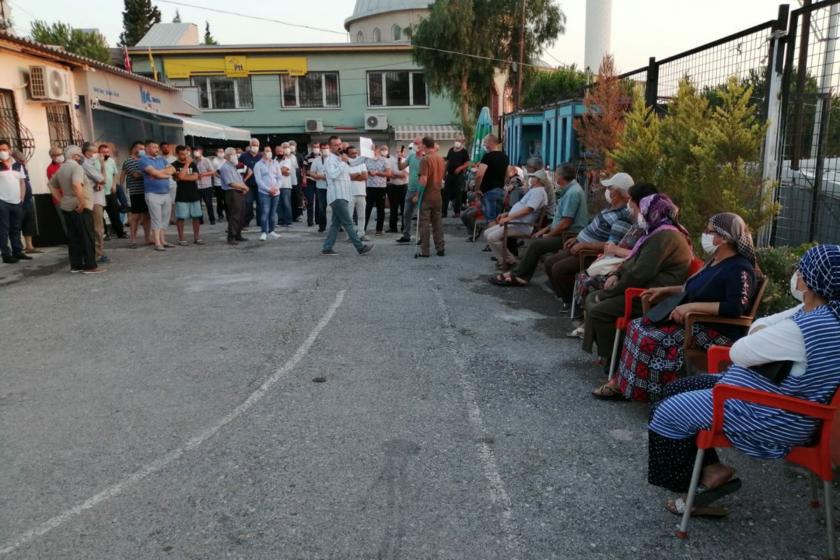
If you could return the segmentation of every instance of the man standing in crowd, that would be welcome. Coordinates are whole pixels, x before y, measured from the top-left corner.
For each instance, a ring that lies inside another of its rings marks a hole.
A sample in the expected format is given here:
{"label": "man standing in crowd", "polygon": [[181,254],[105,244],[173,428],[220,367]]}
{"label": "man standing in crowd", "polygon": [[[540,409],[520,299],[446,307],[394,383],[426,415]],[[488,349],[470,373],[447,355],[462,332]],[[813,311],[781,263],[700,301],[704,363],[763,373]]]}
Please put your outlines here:
{"label": "man standing in crowd", "polygon": [[144,192],[144,180],[140,162],[141,156],[146,154],[143,142],[136,141],[131,145],[129,157],[123,163],[122,170],[119,180],[120,184],[124,181],[128,190],[130,204],[129,213],[129,248],[137,248],[137,235],[138,225],[142,224],[145,245],[153,245],[150,235],[150,220]]}
{"label": "man standing in crowd", "polygon": [[446,171],[445,188],[442,211],[443,218],[447,216],[448,205],[452,204],[452,211],[455,218],[459,218],[462,204],[465,182],[465,172],[469,165],[470,156],[463,144],[463,137],[458,137],[454,143],[453,147],[448,151],[446,158]]}
{"label": "man standing in crowd", "polygon": [[279,162],[273,159],[273,155],[270,147],[266,146],[263,151],[263,157],[255,166],[254,171],[255,179],[258,185],[261,211],[261,231],[260,240],[265,242],[270,235],[275,240],[280,237],[274,230],[276,224],[277,208],[280,192],[279,186],[282,179],[282,175]]}
{"label": "man standing in crowd", "polygon": [[[170,214],[167,219],[168,219],[170,225],[175,225],[175,217],[174,213],[175,207],[175,200],[177,192],[177,183],[173,177],[170,177],[169,181],[170,209]],[[166,161],[170,165],[177,159],[169,142],[162,141],[159,146],[162,156]]]}
{"label": "man standing in crowd", "polygon": [[375,153],[375,158],[366,158],[365,162],[368,176],[366,182],[366,195],[365,228],[369,222],[372,210],[376,209],[376,223],[375,236],[383,236],[385,211],[385,205],[387,182],[391,175],[390,167],[388,159],[389,151],[388,146],[383,144]]}
{"label": "man standing in crowd", "polygon": [[227,242],[232,245],[236,245],[240,242],[246,240],[242,235],[245,208],[244,204],[250,191],[237,170],[238,159],[235,148],[226,148],[224,153],[226,160],[219,171],[221,187],[225,193],[225,201],[228,225],[227,234]]}
{"label": "man standing in crowd", "polygon": [[315,224],[316,200],[316,192],[317,188],[315,179],[310,176],[309,172],[315,160],[320,158],[320,149],[319,144],[315,143],[309,153],[304,159],[302,173],[302,180],[304,184],[303,192],[305,201],[307,217],[307,226],[311,227]]}
{"label": "man standing in crowd", "polygon": [[287,142],[280,145],[280,154],[276,160],[280,168],[280,199],[278,203],[278,224],[282,227],[287,228],[291,228],[293,217],[293,196],[292,177],[294,166],[291,150]]}
{"label": "man standing in crowd", "polygon": [[200,227],[202,214],[198,184],[200,173],[198,167],[189,154],[189,148],[180,144],[176,149],[177,160],[172,164],[175,170],[174,176],[177,182],[176,205],[175,212],[179,245],[189,245],[184,236],[185,220],[191,219],[194,238],[194,243],[200,245],[204,244],[200,237]]}
{"label": "man standing in crowd", "polygon": [[[71,272],[80,272],[90,274],[104,272],[104,269],[98,267],[95,258],[93,219],[93,185],[88,179],[80,163],[83,159],[82,149],[77,146],[69,145],[64,149],[65,161],[49,182],[49,187],[53,197],[59,200],[59,205],[63,213],[67,231],[67,238]],[[0,155],[4,146],[0,141]]]}
{"label": "man standing in crowd", "polygon": [[172,201],[170,197],[170,181],[175,172],[174,168],[160,153],[160,148],[155,140],[147,140],[145,146],[145,154],[140,160],[140,167],[143,171],[144,189],[146,201],[151,222],[152,234],[156,251],[163,251],[174,246],[165,241],[165,234],[167,226],[167,219],[171,212]]}
{"label": "man standing in crowd", "polygon": [[[22,203],[25,197],[26,188],[22,171],[14,170],[9,141],[0,139],[0,252],[3,262],[9,264],[16,263],[20,260],[28,260],[32,258],[25,254],[21,240],[22,210]],[[11,250],[8,243],[11,242]]]}
{"label": "man standing in crowd", "polygon": [[397,243],[405,244],[411,242],[411,236],[412,220],[417,204],[418,197],[416,196],[421,190],[421,186],[419,180],[420,166],[425,150],[421,136],[416,136],[410,148],[410,152],[405,161],[398,164],[401,170],[407,168],[409,172],[408,187],[404,201],[403,226],[403,233],[401,238],[397,240]]}
{"label": "man standing in crowd", "polygon": [[216,211],[219,220],[225,219],[226,212],[225,201],[225,194],[221,187],[221,182],[218,173],[221,167],[225,163],[224,148],[218,148],[211,162],[215,173],[212,177],[213,185],[213,191],[216,198]]}
{"label": "man standing in crowd", "polygon": [[301,170],[303,166],[301,155],[297,153],[297,145],[295,140],[288,141],[289,154],[291,158],[292,170],[291,178],[292,192],[292,218],[295,223],[301,220],[303,201],[301,182]]}
{"label": "man standing in crowd", "polygon": [[389,233],[397,233],[403,229],[402,224],[398,230],[399,217],[403,214],[408,180],[408,171],[400,168],[400,164],[405,160],[405,146],[403,146],[396,156],[390,154],[387,159],[391,172],[391,176],[387,185],[387,193],[389,204]]}
{"label": "man standing in crowd", "polygon": [[475,181],[475,190],[481,193],[482,199],[482,210],[488,223],[494,220],[498,214],[504,197],[503,189],[509,163],[509,158],[502,150],[498,138],[491,134],[484,138],[484,145],[486,152],[479,163]]}
{"label": "man standing in crowd", "polygon": [[251,220],[255,217],[254,210],[254,205],[257,204],[256,220],[258,227],[260,224],[260,217],[258,193],[258,188],[253,173],[253,169],[256,164],[262,157],[259,150],[260,144],[258,138],[251,138],[248,150],[242,153],[239,157],[239,163],[243,164],[247,169],[244,176],[244,182],[248,188],[248,195],[245,202],[243,230],[250,226]]}
{"label": "man standing in crowd", "polygon": [[315,220],[319,227],[318,232],[324,232],[326,228],[327,185],[325,161],[330,149],[326,143],[322,143],[318,148],[316,155],[311,164],[308,171],[309,176],[315,180],[316,184]]}
{"label": "man standing in crowd", "polygon": [[36,233],[36,225],[34,200],[29,172],[25,164],[25,159],[22,153],[15,149],[12,153],[14,161],[12,169],[21,173],[24,179],[25,193],[21,208],[22,215],[21,222],[21,228],[24,240],[24,254],[38,254],[43,252],[34,247],[33,242],[33,238]]}
{"label": "man standing in crowd", "polygon": [[[52,146],[49,151],[49,154],[51,161],[46,170],[47,180],[49,181],[52,177],[60,168],[64,161],[63,150],[56,146]],[[62,230],[67,237],[67,229],[64,220],[64,216],[59,205],[60,201],[56,198],[52,196],[52,201],[57,213]]]}
{"label": "man standing in crowd", "polygon": [[329,139],[329,146],[330,154],[325,163],[327,182],[327,200],[332,209],[332,217],[329,231],[323,244],[322,255],[337,255],[333,249],[340,227],[345,230],[359,255],[368,254],[374,248],[373,244],[364,244],[359,238],[353,225],[349,209],[349,203],[352,196],[351,191],[351,177],[348,162],[350,158],[346,153],[342,153],[342,143],[340,138],[332,135]]}
{"label": "man standing in crowd", "polygon": [[628,173],[617,173],[608,179],[602,180],[601,184],[605,187],[605,194],[609,207],[601,212],[583,229],[573,238],[566,241],[563,249],[556,254],[545,259],[545,271],[557,296],[562,299],[564,310],[570,308],[576,274],[580,271],[580,261],[578,254],[583,250],[602,251],[607,241],[617,245],[631,227],[631,215],[627,204],[629,200],[629,190],[635,182]]}
{"label": "man standing in crowd", "polygon": [[86,177],[93,184],[93,223],[95,235],[95,256],[99,263],[107,263],[111,260],[104,253],[104,212],[106,201],[104,188],[105,180],[103,173],[103,167],[95,146],[93,143],[86,142],[83,146],[83,167]]}
{"label": "man standing in crowd", "polygon": [[119,170],[115,160],[112,156],[110,146],[106,144],[99,144],[99,156],[101,160],[104,179],[104,191],[106,204],[105,209],[108,215],[111,227],[111,231],[119,238],[127,238],[120,215],[120,207],[117,194]]}
{"label": "man standing in crowd", "polygon": [[197,146],[193,151],[195,162],[199,175],[198,183],[199,197],[204,203],[207,213],[210,225],[215,225],[216,221],[213,205],[213,186],[212,181],[216,174],[215,170],[211,161],[203,156],[203,149]]}
{"label": "man standing in crowd", "polygon": [[437,256],[444,256],[445,252],[442,218],[442,200],[441,191],[446,163],[440,155],[433,139],[427,136],[421,140],[425,149],[425,155],[421,161],[419,182],[421,189],[419,193],[415,193],[415,197],[423,197],[420,203],[419,232],[421,246],[419,257],[429,257],[429,244],[430,228],[433,237]]}
{"label": "man standing in crowd", "polygon": [[357,234],[362,241],[368,241],[365,234],[366,230],[366,225],[365,220],[367,184],[368,174],[364,158],[359,157],[358,151],[356,147],[348,144],[345,149],[345,154],[347,155],[351,180],[351,191],[352,197],[349,210],[356,225]]}

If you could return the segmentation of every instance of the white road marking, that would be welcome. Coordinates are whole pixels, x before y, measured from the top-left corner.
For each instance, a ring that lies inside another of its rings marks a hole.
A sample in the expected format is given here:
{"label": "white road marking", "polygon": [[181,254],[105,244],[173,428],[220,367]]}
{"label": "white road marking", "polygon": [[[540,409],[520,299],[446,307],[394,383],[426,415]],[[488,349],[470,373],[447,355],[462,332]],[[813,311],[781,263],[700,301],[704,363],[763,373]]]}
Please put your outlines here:
{"label": "white road marking", "polygon": [[461,349],[457,342],[454,325],[452,324],[448,309],[437,286],[433,285],[432,289],[436,297],[438,306],[443,316],[444,327],[447,341],[456,347],[456,353],[454,361],[459,374],[459,382],[461,386],[463,398],[466,404],[469,420],[477,436],[477,444],[483,473],[489,484],[491,501],[501,509],[501,526],[505,537],[510,559],[514,560],[522,555],[522,548],[519,540],[512,509],[512,503],[506,490],[504,482],[499,472],[493,449],[486,440],[486,434],[480,409],[477,403],[477,395],[472,383],[465,372],[465,363]]}
{"label": "white road marking", "polygon": [[328,324],[343,301],[347,290],[341,290],[336,296],[335,300],[294,354],[268,378],[243,402],[230,412],[190,439],[184,444],[142,467],[130,475],[79,504],[64,511],[13,539],[0,548],[0,555],[7,554],[60,526],[75,517],[120,494],[130,487],[164,468],[187,452],[198,447],[212,437],[224,427],[245,413],[265,396],[273,385],[296,366],[305,356],[316,340],[321,332]]}

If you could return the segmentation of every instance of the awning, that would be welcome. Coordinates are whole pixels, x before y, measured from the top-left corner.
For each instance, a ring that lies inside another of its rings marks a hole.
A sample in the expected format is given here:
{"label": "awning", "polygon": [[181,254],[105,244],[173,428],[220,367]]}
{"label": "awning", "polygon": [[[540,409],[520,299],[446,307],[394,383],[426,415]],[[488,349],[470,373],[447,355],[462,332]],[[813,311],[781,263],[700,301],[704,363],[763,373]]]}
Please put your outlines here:
{"label": "awning", "polygon": [[451,141],[462,135],[461,129],[451,125],[399,125],[394,127],[395,140],[402,141],[411,141],[417,136],[429,136],[438,141]]}
{"label": "awning", "polygon": [[123,115],[138,119],[156,123],[168,127],[182,128],[184,135],[217,140],[226,140],[242,142],[248,142],[251,137],[250,131],[243,129],[232,127],[195,118],[144,110],[139,108],[98,99],[96,109]]}

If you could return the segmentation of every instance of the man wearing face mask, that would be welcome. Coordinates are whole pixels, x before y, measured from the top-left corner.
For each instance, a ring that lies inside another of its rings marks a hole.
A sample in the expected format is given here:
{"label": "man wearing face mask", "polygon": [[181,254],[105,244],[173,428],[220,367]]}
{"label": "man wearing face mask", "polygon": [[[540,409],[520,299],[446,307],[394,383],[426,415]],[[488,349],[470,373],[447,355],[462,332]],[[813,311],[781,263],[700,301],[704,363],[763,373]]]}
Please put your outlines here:
{"label": "man wearing face mask", "polygon": [[[14,162],[11,156],[10,145],[7,140],[0,140],[0,252],[4,263],[13,264],[21,260],[27,260],[32,259],[24,251],[21,241],[21,230],[23,209],[22,204],[26,194],[25,175],[20,171],[14,169]],[[11,249],[8,245],[11,241]]]}
{"label": "man wearing face mask", "polygon": [[578,255],[582,250],[602,251],[606,243],[618,244],[630,228],[634,220],[628,207],[629,190],[635,182],[628,173],[617,173],[611,177],[602,181],[609,206],[595,217],[576,237],[566,241],[561,251],[545,259],[545,271],[556,294],[564,303],[564,309],[570,306],[575,277],[580,270],[580,261]]}
{"label": "man wearing face mask", "polygon": [[348,144],[344,150],[349,159],[351,182],[351,190],[352,196],[349,209],[354,218],[356,224],[357,234],[362,241],[368,241],[365,234],[366,230],[366,224],[365,220],[366,210],[366,188],[368,176],[367,168],[365,164],[365,158],[359,157],[358,151],[356,147]]}
{"label": "man wearing face mask", "polygon": [[403,224],[403,234],[396,242],[402,244],[410,243],[411,239],[412,219],[419,202],[419,193],[422,189],[419,179],[420,175],[420,167],[422,159],[425,154],[425,148],[422,141],[422,137],[418,136],[415,138],[408,156],[405,161],[399,164],[399,169],[403,170],[407,168],[409,174],[407,191],[404,201]]}
{"label": "man wearing face mask", "polygon": [[104,186],[105,200],[106,204],[105,209],[108,215],[111,226],[111,231],[115,233],[119,239],[127,238],[120,216],[120,208],[117,195],[117,191],[119,171],[115,160],[112,156],[110,146],[106,144],[100,144],[99,149],[99,154],[105,181]]}
{"label": "man wearing face mask", "polygon": [[307,214],[307,226],[311,227],[315,224],[316,198],[316,180],[309,175],[309,171],[316,158],[320,156],[315,152],[320,152],[317,142],[303,160],[302,165],[302,171],[303,193]]}
{"label": "man wearing face mask", "polygon": [[106,205],[106,201],[104,189],[105,181],[102,162],[99,158],[96,148],[92,143],[87,142],[83,145],[83,149],[84,160],[82,165],[88,180],[92,182],[93,186],[93,223],[95,235],[95,248],[96,258],[99,263],[106,263],[110,260],[104,253],[104,210]]}
{"label": "man wearing face mask", "polygon": [[173,212],[170,194],[170,180],[175,173],[175,169],[160,152],[159,144],[153,140],[147,140],[145,147],[145,154],[139,162],[144,175],[144,190],[151,223],[152,234],[155,244],[155,251],[162,251],[175,246],[165,241],[165,234],[169,215]]}
{"label": "man wearing face mask", "polygon": [[281,144],[280,157],[276,160],[279,165],[280,171],[280,196],[277,213],[278,217],[277,222],[281,227],[287,228],[291,228],[293,219],[292,198],[292,178],[294,166],[292,154],[288,143]]}
{"label": "man wearing face mask", "polygon": [[[81,147],[70,145],[64,148],[65,161],[49,182],[49,187],[53,197],[59,200],[59,205],[64,215],[67,232],[67,239],[70,264],[70,271],[91,274],[104,272],[104,269],[98,267],[95,258],[93,219],[93,183],[87,178],[81,163],[84,159]],[[0,154],[4,146],[0,141]]]}
{"label": "man wearing face mask", "polygon": [[[262,157],[260,150],[260,141],[256,138],[252,138],[247,151],[243,152],[239,157],[238,161],[247,168],[244,178],[244,182],[248,187],[249,191],[245,203],[244,225],[243,232],[249,227],[252,219],[256,218],[257,225],[260,226],[260,204],[258,194],[258,187],[253,172],[254,166],[259,162]],[[256,214],[254,212],[254,207],[255,203],[257,207]]]}
{"label": "man wearing face mask", "polygon": [[137,248],[137,234],[138,226],[142,224],[144,235],[144,245],[153,245],[150,234],[150,221],[144,191],[143,173],[140,164],[140,158],[145,155],[145,144],[140,141],[134,141],[131,146],[129,156],[123,163],[121,172],[118,182],[126,185],[130,203],[128,220],[129,226],[129,248]]}
{"label": "man wearing face mask", "polygon": [[368,176],[366,183],[366,198],[365,221],[366,227],[370,220],[370,216],[374,207],[376,208],[377,217],[375,235],[379,236],[383,235],[385,211],[385,201],[387,181],[391,174],[390,167],[387,159],[389,152],[387,145],[381,145],[375,153],[375,157],[365,159]]}
{"label": "man wearing face mask", "polygon": [[279,186],[282,179],[282,174],[279,162],[274,160],[270,147],[266,146],[263,152],[263,159],[255,165],[254,173],[259,190],[261,209],[261,241],[266,241],[269,236],[274,240],[280,237],[274,230],[276,223],[277,209],[280,192]]}
{"label": "man wearing face mask", "polygon": [[332,136],[329,140],[329,146],[330,154],[326,160],[327,194],[327,200],[332,209],[331,224],[323,245],[321,254],[325,256],[333,256],[337,254],[333,249],[340,227],[345,230],[359,255],[369,254],[375,245],[363,243],[356,234],[349,209],[349,203],[352,197],[351,175],[348,163],[350,159],[346,153],[342,153],[342,143],[340,137]]}
{"label": "man wearing face mask", "polygon": [[391,155],[387,158],[391,172],[391,176],[387,185],[387,193],[389,204],[389,233],[397,233],[402,230],[402,225],[398,231],[398,223],[401,215],[403,215],[408,181],[408,170],[400,168],[401,163],[406,162],[406,149],[403,145],[397,154]]}
{"label": "man wearing face mask", "polygon": [[448,151],[446,158],[446,174],[442,216],[446,218],[448,206],[451,204],[454,217],[459,218],[463,197],[465,178],[464,173],[469,165],[470,155],[463,145],[463,137],[458,137],[454,143],[453,147]]}
{"label": "man wearing face mask", "polygon": [[219,176],[219,171],[221,167],[225,162],[224,151],[223,147],[215,150],[215,156],[210,159],[215,173],[212,177],[213,185],[213,190],[216,200],[216,211],[219,220],[225,219],[226,212],[224,192],[221,187],[221,182]]}
{"label": "man wearing face mask", "polygon": [[[47,180],[49,181],[52,177],[60,168],[64,161],[63,150],[56,146],[52,146],[49,151],[49,154],[51,161],[46,170]],[[64,216],[59,206],[59,200],[52,196],[53,205],[55,206],[57,215],[63,232],[67,235],[66,225],[64,221]]]}
{"label": "man wearing face mask", "polygon": [[198,147],[193,150],[194,161],[199,173],[198,188],[200,200],[204,203],[210,223],[210,225],[215,225],[216,221],[215,214],[213,208],[213,191],[212,182],[213,178],[216,174],[215,169],[209,159],[204,157],[203,148]]}
{"label": "man wearing face mask", "polygon": [[299,222],[303,213],[303,209],[304,203],[302,189],[301,169],[303,168],[303,159],[301,155],[297,153],[297,142],[291,139],[288,143],[292,166],[291,182],[292,188],[292,218],[294,222]]}
{"label": "man wearing face mask", "polygon": [[247,241],[242,235],[243,222],[245,209],[244,205],[249,189],[238,172],[237,167],[239,159],[234,148],[227,148],[224,152],[226,161],[219,170],[221,187],[225,193],[228,226],[227,233],[227,242],[231,245],[237,245],[240,241]]}
{"label": "man wearing face mask", "polygon": [[503,187],[504,187],[507,170],[510,163],[509,159],[502,149],[498,137],[491,134],[486,136],[483,142],[486,152],[479,163],[475,180],[475,190],[482,198],[482,209],[488,223],[494,220],[498,214],[504,195]]}
{"label": "man wearing face mask", "polygon": [[[175,202],[177,191],[177,182],[171,177],[169,181],[170,208],[169,225],[175,225]],[[161,156],[165,159],[168,164],[170,165],[177,159],[172,147],[167,141],[162,141],[159,146]]]}
{"label": "man wearing face mask", "polygon": [[326,212],[327,184],[325,171],[325,162],[329,149],[327,144],[323,143],[313,149],[314,157],[308,170],[308,174],[310,178],[314,179],[316,188],[315,197],[315,221],[319,227],[318,232],[324,232],[326,228]]}

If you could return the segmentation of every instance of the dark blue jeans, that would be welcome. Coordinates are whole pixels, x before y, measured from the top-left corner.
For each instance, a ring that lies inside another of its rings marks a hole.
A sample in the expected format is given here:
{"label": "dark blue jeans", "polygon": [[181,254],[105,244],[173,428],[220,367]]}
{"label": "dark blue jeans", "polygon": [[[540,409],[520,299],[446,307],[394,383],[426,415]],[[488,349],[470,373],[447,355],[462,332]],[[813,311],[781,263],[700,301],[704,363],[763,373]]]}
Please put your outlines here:
{"label": "dark blue jeans", "polygon": [[290,226],[292,223],[292,189],[280,189],[279,201],[277,209],[277,214],[278,218],[277,223],[281,226]]}
{"label": "dark blue jeans", "polygon": [[482,209],[487,222],[494,221],[500,212],[504,198],[504,191],[500,188],[495,188],[483,194],[482,201]]}
{"label": "dark blue jeans", "polygon": [[[256,217],[257,226],[261,226],[260,203],[258,195],[258,188],[255,186],[249,186],[249,190],[245,200],[245,214],[243,223],[245,227],[249,226],[252,219]],[[257,207],[255,215],[254,211],[254,206],[255,202]]]}
{"label": "dark blue jeans", "polygon": [[308,181],[303,190],[303,194],[305,198],[306,202],[307,225],[310,226],[314,225],[314,219],[316,188],[315,181]]}
{"label": "dark blue jeans", "polygon": [[327,189],[316,189],[316,197],[315,220],[319,227],[319,231],[322,231],[326,229],[327,221]]}
{"label": "dark blue jeans", "polygon": [[[16,255],[23,253],[23,246],[21,240],[21,228],[23,212],[21,203],[13,204],[0,200],[0,254],[5,257]],[[11,243],[11,251],[9,247],[9,240]]]}
{"label": "dark blue jeans", "polygon": [[261,208],[261,232],[267,234],[272,233],[274,230],[276,222],[276,218],[279,196],[272,196],[268,194],[260,192],[259,196]]}
{"label": "dark blue jeans", "polygon": [[361,250],[364,245],[357,235],[357,231],[352,221],[350,214],[348,201],[342,199],[338,199],[330,204],[332,211],[332,217],[330,227],[326,238],[323,245],[323,250],[327,251],[332,249],[335,243],[338,233],[339,227],[343,228],[351,240],[357,251]]}

